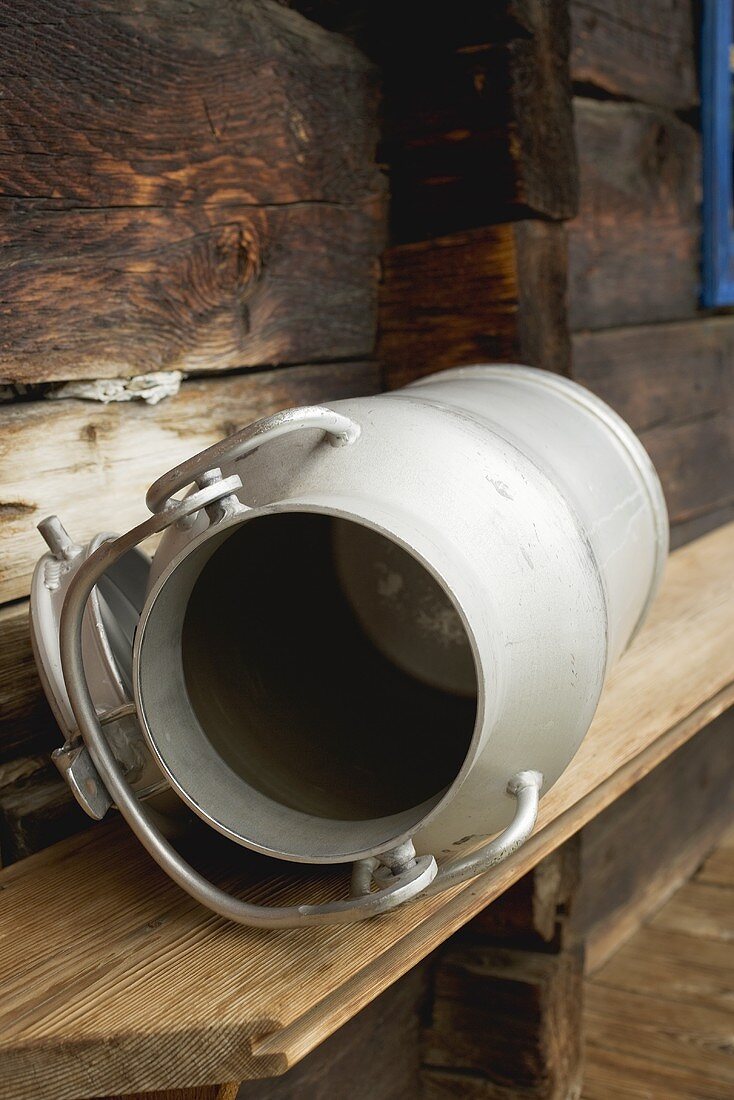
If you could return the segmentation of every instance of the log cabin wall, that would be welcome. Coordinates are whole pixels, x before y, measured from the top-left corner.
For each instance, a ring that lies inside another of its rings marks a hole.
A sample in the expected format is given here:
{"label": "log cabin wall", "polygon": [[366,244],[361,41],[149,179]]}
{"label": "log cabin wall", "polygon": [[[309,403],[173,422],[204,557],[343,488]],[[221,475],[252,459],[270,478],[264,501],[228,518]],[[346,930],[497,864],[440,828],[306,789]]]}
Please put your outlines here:
{"label": "log cabin wall", "polygon": [[639,433],[661,475],[671,518],[674,547],[732,518],[734,509],[734,316],[700,309],[701,203],[701,150],[698,58],[701,6],[693,0],[646,0],[642,3],[571,0],[571,70],[580,184],[580,213],[568,226],[568,321],[572,335],[572,375],[607,399]]}
{"label": "log cabin wall", "polygon": [[59,734],[42,695],[29,647],[27,598],[33,565],[44,547],[34,527],[47,513],[58,512],[76,539],[85,540],[102,528],[122,531],[145,517],[144,492],[151,479],[188,455],[259,416],[292,405],[376,390],[380,382],[374,360],[377,284],[386,217],[384,177],[376,162],[379,78],[373,64],[351,43],[273,0],[154,0],[120,5],[101,0],[15,0],[2,6],[2,162],[0,166],[0,538],[0,855],[6,864],[88,823],[48,760]]}

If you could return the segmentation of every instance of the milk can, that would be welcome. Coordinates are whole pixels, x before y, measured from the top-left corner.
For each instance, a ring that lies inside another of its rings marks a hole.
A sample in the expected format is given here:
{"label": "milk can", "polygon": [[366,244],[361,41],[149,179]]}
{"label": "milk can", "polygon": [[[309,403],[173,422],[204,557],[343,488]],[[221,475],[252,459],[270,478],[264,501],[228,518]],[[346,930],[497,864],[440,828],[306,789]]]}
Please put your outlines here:
{"label": "milk can", "polygon": [[[598,398],[571,381],[525,366],[464,367],[425,378],[398,391],[285,411],[245,428],[160,477],[146,495],[152,517],[122,537],[101,535],[86,547],[75,545],[54,517],[41,525],[50,548],[33,577],[32,626],[43,679],[67,740],[54,758],[84,807],[97,818],[115,804],[152,856],[193,897],[234,921],[265,926],[337,922],[369,916],[484,871],[519,846],[533,829],[539,799],[564,771],[589,727],[608,671],[641,626],[659,583],[668,549],[668,516],[654,467],[631,429]],[[319,905],[268,907],[245,903],[214,887],[185,861],[166,834],[171,820],[191,812],[236,843],[289,862],[353,865],[351,897]],[[151,564],[137,544],[160,531],[163,535]]]}

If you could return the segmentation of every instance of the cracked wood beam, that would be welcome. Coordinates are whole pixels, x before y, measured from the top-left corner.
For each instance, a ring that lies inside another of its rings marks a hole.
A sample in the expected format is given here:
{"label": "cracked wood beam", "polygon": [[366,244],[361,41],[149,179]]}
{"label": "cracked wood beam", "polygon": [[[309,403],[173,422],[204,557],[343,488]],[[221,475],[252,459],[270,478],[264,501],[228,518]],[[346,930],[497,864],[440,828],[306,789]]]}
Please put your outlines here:
{"label": "cracked wood beam", "polygon": [[290,406],[373,392],[380,387],[374,364],[349,362],[184,381],[178,394],[152,406],[139,402],[106,404],[75,400],[18,402],[0,406],[0,525],[4,551],[0,568],[0,603],[28,595],[31,572],[44,547],[34,526],[49,513],[59,513],[76,539],[86,540],[101,529],[123,531],[146,517],[144,495],[150,483],[165,470],[253,420]]}
{"label": "cracked wood beam", "polygon": [[75,379],[123,378],[160,370],[202,371],[369,356],[374,344],[377,264],[385,217],[384,180],[374,161],[377,136],[377,75],[373,66],[353,45],[271,0],[188,4],[185,17],[171,0],[152,0],[142,8],[89,0],[71,6],[63,0],[44,0],[42,19],[34,2],[22,0],[5,13],[0,54],[5,81],[0,117],[3,150],[0,167],[0,383],[17,385]]}

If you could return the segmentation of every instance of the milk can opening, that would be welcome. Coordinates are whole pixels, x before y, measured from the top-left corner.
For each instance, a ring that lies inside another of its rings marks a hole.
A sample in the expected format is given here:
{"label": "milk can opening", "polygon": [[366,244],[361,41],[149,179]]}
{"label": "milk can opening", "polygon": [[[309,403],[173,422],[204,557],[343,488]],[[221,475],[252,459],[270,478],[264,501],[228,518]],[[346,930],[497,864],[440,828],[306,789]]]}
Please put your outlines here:
{"label": "milk can opening", "polygon": [[254,517],[194,550],[165,581],[143,626],[138,655],[139,695],[144,723],[159,760],[180,794],[210,823],[244,844],[288,858],[332,862],[358,857],[410,833],[441,800],[462,769],[472,741],[477,713],[477,678],[470,639],[450,596],[420,560],[386,535],[344,518],[310,512],[277,512]]}

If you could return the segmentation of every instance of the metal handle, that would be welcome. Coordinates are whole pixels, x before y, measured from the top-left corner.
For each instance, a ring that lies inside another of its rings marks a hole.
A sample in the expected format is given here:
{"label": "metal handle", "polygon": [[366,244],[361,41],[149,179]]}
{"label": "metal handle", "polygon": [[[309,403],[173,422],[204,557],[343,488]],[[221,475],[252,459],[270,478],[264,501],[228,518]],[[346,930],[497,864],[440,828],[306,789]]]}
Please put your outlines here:
{"label": "metal handle", "polygon": [[211,503],[218,486],[213,485],[197,491],[183,501],[153,516],[123,536],[103,544],[85,560],[70,583],[63,606],[60,627],[60,650],[62,667],[74,716],[93,763],[116,806],[142,844],[167,874],[197,901],[224,917],[236,922],[257,927],[278,928],[345,923],[387,912],[423,892],[435,877],[437,869],[433,856],[413,857],[403,849],[382,855],[391,876],[378,890],[323,904],[273,907],[255,905],[236,898],[217,887],[200,874],[173,848],[127,781],[103,734],[101,724],[90,695],[83,665],[81,631],[84,611],[92,590],[107,569],[141,541]]}
{"label": "metal handle", "polygon": [[305,406],[286,410],[260,420],[211,446],[167,472],[152,484],[146,496],[146,504],[151,512],[158,513],[168,506],[175,493],[194,482],[208,470],[236,461],[255,450],[263,443],[297,430],[312,428],[324,430],[333,446],[342,446],[354,442],[360,434],[360,427],[356,422],[324,406]]}
{"label": "metal handle", "polygon": [[[83,562],[70,583],[63,605],[60,626],[60,657],[71,708],[93,766],[115,805],[143,846],[167,874],[195,900],[231,921],[257,927],[276,928],[347,923],[384,913],[419,895],[429,896],[486,871],[516,850],[532,832],[537,816],[542,774],[531,771],[518,773],[508,784],[508,792],[518,799],[514,820],[502,834],[477,852],[445,864],[439,870],[433,855],[417,856],[410,842],[376,858],[359,861],[353,869],[351,897],[323,904],[273,907],[250,904],[225,892],[203,877],[175,850],[157,824],[155,816],[139,800],[107,742],[87,684],[82,655],[82,622],[88,599],[101,577],[116,561],[142,541],[232,493],[237,476],[203,486],[182,501],[172,501],[166,496],[167,506],[124,535],[101,545]],[[379,889],[372,890],[373,880]]]}
{"label": "metal handle", "polygon": [[513,854],[530,836],[537,821],[540,793],[543,783],[543,775],[537,771],[529,770],[516,773],[508,783],[507,792],[516,798],[516,812],[509,826],[493,840],[476,851],[441,865],[433,882],[424,892],[424,896],[431,896],[457,884],[484,873]]}

